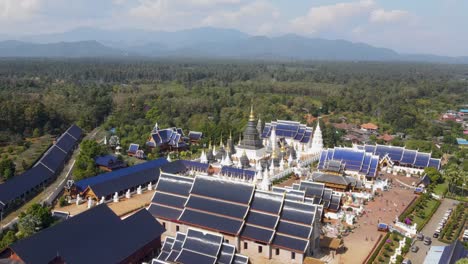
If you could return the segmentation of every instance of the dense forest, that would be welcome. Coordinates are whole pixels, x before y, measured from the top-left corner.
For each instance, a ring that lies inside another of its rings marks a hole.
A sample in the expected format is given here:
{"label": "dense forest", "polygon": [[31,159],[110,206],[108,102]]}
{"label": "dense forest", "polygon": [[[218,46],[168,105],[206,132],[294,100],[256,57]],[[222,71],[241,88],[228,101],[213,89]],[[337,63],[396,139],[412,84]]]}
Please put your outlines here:
{"label": "dense forest", "polygon": [[[23,138],[45,134],[58,134],[71,123],[76,123],[88,131],[102,124],[106,129],[115,128],[124,148],[131,142],[143,144],[155,122],[162,127],[173,126],[202,131],[214,141],[231,133],[236,139],[246,122],[249,108],[252,103],[257,114],[264,122],[276,119],[291,119],[305,122],[308,114],[315,116],[328,116],[332,122],[343,116],[356,123],[373,121],[378,124],[383,132],[403,132],[418,140],[426,141],[441,136],[452,138],[459,136],[461,128],[448,129],[436,121],[440,113],[466,103],[468,96],[468,65],[459,65],[359,62],[295,62],[204,61],[192,60],[178,61],[71,59],[2,59],[0,63],[0,143],[20,142]],[[341,131],[337,131],[330,125],[325,130],[325,143],[329,146],[340,143]]]}

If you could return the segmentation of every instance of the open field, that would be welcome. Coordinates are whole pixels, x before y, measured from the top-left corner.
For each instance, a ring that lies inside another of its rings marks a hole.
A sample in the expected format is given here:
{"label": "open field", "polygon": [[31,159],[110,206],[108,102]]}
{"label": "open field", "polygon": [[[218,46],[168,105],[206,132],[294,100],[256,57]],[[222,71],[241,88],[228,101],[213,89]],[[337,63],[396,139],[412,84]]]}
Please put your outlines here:
{"label": "open field", "polygon": [[[0,157],[13,160],[16,166],[16,175],[23,173],[26,170],[43,154],[52,143],[53,139],[51,135],[45,135],[40,137],[34,138],[27,138],[24,142],[28,142],[22,146],[16,145],[11,145],[0,147]],[[28,147],[25,145],[29,145]]]}

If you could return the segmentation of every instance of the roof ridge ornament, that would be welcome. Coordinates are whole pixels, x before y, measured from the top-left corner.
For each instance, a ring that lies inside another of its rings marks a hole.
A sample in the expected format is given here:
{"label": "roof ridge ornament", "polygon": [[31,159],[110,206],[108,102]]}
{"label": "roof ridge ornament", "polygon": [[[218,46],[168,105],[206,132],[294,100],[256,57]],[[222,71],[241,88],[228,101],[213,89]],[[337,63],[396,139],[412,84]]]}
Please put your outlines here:
{"label": "roof ridge ornament", "polygon": [[249,121],[255,121],[255,117],[253,108],[253,104],[252,102],[251,107],[249,118]]}

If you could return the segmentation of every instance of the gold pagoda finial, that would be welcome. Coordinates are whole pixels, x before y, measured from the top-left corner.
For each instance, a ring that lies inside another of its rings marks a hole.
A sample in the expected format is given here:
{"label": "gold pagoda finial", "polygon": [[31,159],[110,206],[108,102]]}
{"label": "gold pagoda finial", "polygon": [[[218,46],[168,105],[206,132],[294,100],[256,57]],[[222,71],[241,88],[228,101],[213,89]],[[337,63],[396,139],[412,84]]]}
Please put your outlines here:
{"label": "gold pagoda finial", "polygon": [[220,143],[220,147],[224,146],[223,145],[223,141],[222,137],[223,137],[221,132]]}
{"label": "gold pagoda finial", "polygon": [[229,139],[233,140],[232,139],[232,130],[230,130]]}
{"label": "gold pagoda finial", "polygon": [[253,103],[251,106],[250,116],[249,117],[249,121],[255,121],[255,118],[253,108]]}
{"label": "gold pagoda finial", "polygon": [[283,141],[281,141],[280,145],[281,143],[281,152],[285,152],[285,145]]}
{"label": "gold pagoda finial", "polygon": [[277,154],[276,151],[273,151],[272,156],[273,159],[276,159],[277,158]]}

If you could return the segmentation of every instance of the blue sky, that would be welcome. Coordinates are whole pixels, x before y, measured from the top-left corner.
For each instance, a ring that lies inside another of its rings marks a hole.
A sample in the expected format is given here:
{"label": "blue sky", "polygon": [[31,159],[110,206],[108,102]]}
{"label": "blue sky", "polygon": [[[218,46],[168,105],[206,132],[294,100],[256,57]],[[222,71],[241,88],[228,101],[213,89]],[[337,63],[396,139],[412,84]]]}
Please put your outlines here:
{"label": "blue sky", "polygon": [[355,42],[364,42],[375,46],[391,48],[401,53],[427,53],[456,56],[468,56],[468,15],[468,1],[464,0],[284,0],[0,0],[0,35],[15,36],[46,33],[61,32],[81,27],[92,27],[116,30],[125,29],[165,30],[169,31],[206,26],[232,28],[254,35],[276,36],[291,33],[312,37],[349,40]]}

